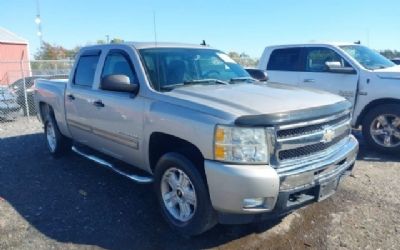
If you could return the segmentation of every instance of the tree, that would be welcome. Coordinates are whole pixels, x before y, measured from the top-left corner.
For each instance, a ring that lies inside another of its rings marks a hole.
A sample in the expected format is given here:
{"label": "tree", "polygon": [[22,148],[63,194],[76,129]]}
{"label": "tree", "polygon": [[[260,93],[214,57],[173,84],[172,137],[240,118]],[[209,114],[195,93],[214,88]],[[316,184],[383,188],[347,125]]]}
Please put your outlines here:
{"label": "tree", "polygon": [[228,53],[229,57],[238,62],[240,58],[240,57],[239,53],[235,52],[230,52]]}
{"label": "tree", "polygon": [[400,56],[400,51],[385,49],[387,50],[384,50],[380,51],[380,54],[390,59],[399,58]]}
{"label": "tree", "polygon": [[[125,41],[122,39],[118,38],[114,38],[110,40],[110,43],[114,43],[112,44],[118,43],[122,43]],[[100,39],[95,43],[100,44],[107,44],[107,42],[105,40],[101,39]]]}
{"label": "tree", "polygon": [[239,54],[240,53],[234,52],[229,52],[228,55],[235,61],[243,66],[248,67],[255,67],[258,63],[259,59],[257,58],[252,58],[247,54],[243,52]]}
{"label": "tree", "polygon": [[57,45],[53,45],[47,42],[43,42],[43,43],[34,56],[35,60],[54,60],[69,59],[73,59],[78,51],[79,51],[80,47],[78,46],[72,49],[67,49],[61,46]]}
{"label": "tree", "polygon": [[[51,44],[47,42],[43,42],[41,46],[33,57],[37,60],[55,60],[70,59],[74,59],[76,54],[77,54],[81,47],[82,46],[77,46],[72,49],[67,49],[62,46],[54,44]],[[122,43],[125,41],[122,39],[118,38],[114,38],[109,42],[112,43]],[[104,40],[100,39],[96,41],[96,44],[104,44],[108,43]]]}
{"label": "tree", "polygon": [[125,41],[122,39],[118,38],[114,38],[109,42],[112,43],[122,43]]}

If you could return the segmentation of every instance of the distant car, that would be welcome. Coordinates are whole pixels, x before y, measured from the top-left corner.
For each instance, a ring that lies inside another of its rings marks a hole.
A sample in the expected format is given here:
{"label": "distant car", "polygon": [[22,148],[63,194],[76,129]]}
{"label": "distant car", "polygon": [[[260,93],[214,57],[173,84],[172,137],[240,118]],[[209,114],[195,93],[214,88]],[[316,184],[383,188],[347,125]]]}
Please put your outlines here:
{"label": "distant car", "polygon": [[0,120],[4,121],[5,120],[15,120],[19,113],[21,109],[20,105],[17,104],[17,99],[15,95],[6,87],[0,87]]}
{"label": "distant car", "polygon": [[[17,103],[22,107],[26,107],[24,89],[24,78],[25,80],[25,87],[27,94],[27,104],[29,108],[29,114],[31,115],[35,115],[36,113],[33,96],[33,90],[32,88],[34,84],[34,81],[38,79],[56,79],[54,78],[61,79],[67,79],[69,75],[39,75],[35,76],[27,77],[19,79],[10,85],[9,87],[13,93],[17,96]],[[27,114],[27,109],[23,108],[24,115],[26,116]]]}
{"label": "distant car", "polygon": [[392,61],[392,62],[398,65],[400,65],[400,58],[395,58],[390,60]]}

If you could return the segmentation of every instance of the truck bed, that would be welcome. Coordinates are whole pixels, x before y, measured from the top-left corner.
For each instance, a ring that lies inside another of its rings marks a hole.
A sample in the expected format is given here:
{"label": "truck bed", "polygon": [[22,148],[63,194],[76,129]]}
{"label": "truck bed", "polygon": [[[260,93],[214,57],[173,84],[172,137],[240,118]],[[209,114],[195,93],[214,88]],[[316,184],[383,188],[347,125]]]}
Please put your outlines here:
{"label": "truck bed", "polygon": [[[57,124],[60,130],[64,135],[69,136],[69,131],[67,127],[65,112],[65,92],[68,80],[66,79],[53,79],[51,80],[39,79],[35,81],[35,100],[36,110],[41,111],[41,103],[46,103],[53,108]],[[38,119],[42,120],[41,114],[42,113],[38,112]]]}

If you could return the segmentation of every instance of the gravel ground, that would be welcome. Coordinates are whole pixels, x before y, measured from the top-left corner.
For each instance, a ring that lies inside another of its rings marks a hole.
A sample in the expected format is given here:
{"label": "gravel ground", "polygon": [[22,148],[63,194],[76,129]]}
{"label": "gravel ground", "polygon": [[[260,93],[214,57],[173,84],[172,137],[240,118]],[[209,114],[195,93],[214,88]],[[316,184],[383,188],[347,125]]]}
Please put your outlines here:
{"label": "gravel ground", "polygon": [[15,122],[0,123],[0,249],[84,249],[88,248],[125,249],[192,249],[206,248],[229,249],[399,249],[400,243],[400,157],[379,155],[365,148],[360,137],[361,151],[353,175],[343,181],[336,195],[322,202],[311,205],[297,211],[279,221],[270,221],[256,224],[236,226],[227,226],[219,225],[203,235],[192,238],[183,238],[170,231],[159,213],[155,197],[149,185],[138,185],[72,153],[60,159],[53,159],[47,152],[42,132],[42,126],[34,119],[29,120],[22,119]]}

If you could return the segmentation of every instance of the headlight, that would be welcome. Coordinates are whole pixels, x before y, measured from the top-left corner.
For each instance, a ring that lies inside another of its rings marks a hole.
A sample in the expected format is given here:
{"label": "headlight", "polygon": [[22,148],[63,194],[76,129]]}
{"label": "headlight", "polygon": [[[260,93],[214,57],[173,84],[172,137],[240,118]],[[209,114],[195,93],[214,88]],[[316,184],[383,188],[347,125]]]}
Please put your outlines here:
{"label": "headlight", "polygon": [[268,163],[268,152],[266,134],[266,130],[263,128],[254,128],[234,127],[217,125],[215,132],[214,156],[215,160],[234,163],[249,163],[264,164]]}

